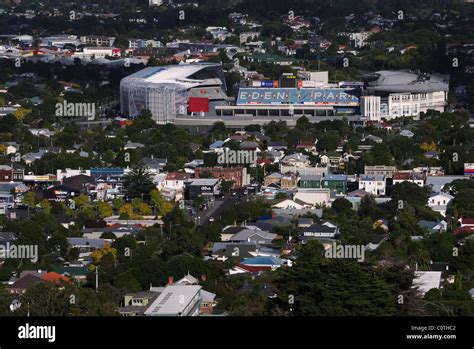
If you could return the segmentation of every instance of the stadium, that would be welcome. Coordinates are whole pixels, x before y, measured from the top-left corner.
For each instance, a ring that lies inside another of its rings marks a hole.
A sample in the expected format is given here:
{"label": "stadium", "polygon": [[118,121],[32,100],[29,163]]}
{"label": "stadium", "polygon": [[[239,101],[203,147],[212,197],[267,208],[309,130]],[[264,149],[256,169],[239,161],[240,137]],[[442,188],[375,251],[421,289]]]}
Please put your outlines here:
{"label": "stadium", "polygon": [[361,114],[374,121],[379,121],[381,118],[390,119],[402,116],[417,116],[422,112],[426,112],[430,109],[443,112],[446,106],[449,88],[449,75],[433,74],[427,74],[399,71],[390,71],[385,70],[366,75],[363,79],[365,83],[365,94],[368,95],[361,100]]}
{"label": "stadium", "polygon": [[226,86],[221,64],[203,63],[197,64],[183,64],[160,67],[148,67],[122,79],[120,85],[121,112],[125,115],[133,118],[138,116],[142,110],[146,109],[150,110],[153,119],[159,124],[173,123],[176,115],[186,115],[188,111],[203,112],[208,111],[209,105],[226,104]]}
{"label": "stadium", "polygon": [[443,112],[446,105],[449,88],[449,76],[398,71],[380,71],[365,75],[360,82],[350,82],[328,83],[328,72],[308,72],[298,77],[292,74],[284,74],[277,80],[243,81],[235,100],[226,96],[226,86],[222,66],[218,64],[208,63],[198,63],[146,68],[121,80],[120,88],[122,113],[134,118],[144,109],[150,110],[153,118],[158,124],[173,123],[184,126],[209,126],[218,121],[223,121],[230,127],[241,127],[250,124],[265,124],[272,120],[285,121],[292,126],[300,116],[307,116],[311,123],[345,117],[351,123],[379,122],[383,118],[387,120],[402,116],[416,116],[431,109]]}
{"label": "stadium", "polygon": [[355,114],[359,109],[359,105],[360,89],[332,88],[293,88],[240,88],[235,106],[216,106],[216,115],[223,116],[262,117],[270,119],[289,116],[323,117],[350,114]]}

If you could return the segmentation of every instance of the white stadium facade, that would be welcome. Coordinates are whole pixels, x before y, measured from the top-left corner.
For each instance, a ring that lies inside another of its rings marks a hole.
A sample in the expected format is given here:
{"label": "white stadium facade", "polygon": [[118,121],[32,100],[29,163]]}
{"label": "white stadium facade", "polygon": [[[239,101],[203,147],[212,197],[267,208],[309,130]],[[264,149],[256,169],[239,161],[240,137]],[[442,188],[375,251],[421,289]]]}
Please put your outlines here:
{"label": "white stadium facade", "polygon": [[382,117],[387,120],[403,116],[418,116],[422,112],[426,113],[429,109],[443,112],[447,103],[449,87],[449,76],[438,74],[424,74],[400,71],[379,71],[367,76],[366,77],[365,95],[361,100],[361,114],[372,121],[380,121]]}
{"label": "white stadium facade", "polygon": [[151,112],[153,119],[159,124],[173,123],[176,115],[186,115],[189,97],[197,97],[208,98],[210,104],[226,104],[227,98],[225,80],[221,64],[203,63],[198,64],[184,64],[154,67],[148,67],[122,79],[120,85],[120,94],[121,110],[123,114],[134,118],[139,115],[142,110],[147,109]]}

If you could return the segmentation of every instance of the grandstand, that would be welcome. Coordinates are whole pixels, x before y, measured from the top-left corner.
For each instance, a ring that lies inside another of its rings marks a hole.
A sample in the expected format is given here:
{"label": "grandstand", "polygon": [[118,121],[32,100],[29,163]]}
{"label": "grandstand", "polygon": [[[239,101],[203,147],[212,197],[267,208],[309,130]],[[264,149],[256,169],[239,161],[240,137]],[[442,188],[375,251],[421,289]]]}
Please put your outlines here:
{"label": "grandstand", "polygon": [[186,115],[188,111],[188,102],[190,97],[206,98],[212,106],[222,103],[227,99],[225,81],[221,64],[198,63],[196,64],[183,64],[159,67],[148,67],[122,79],[120,86],[121,110],[123,114],[132,117],[138,116],[142,110],[146,109],[150,110],[153,119],[159,124],[172,123],[177,115]]}

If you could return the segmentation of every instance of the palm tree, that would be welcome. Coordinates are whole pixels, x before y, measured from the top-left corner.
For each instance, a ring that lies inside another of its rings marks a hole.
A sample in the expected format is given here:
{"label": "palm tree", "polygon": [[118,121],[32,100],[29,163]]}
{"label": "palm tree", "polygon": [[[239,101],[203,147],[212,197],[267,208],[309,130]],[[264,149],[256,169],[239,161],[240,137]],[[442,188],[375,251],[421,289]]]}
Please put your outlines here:
{"label": "palm tree", "polygon": [[134,166],[129,173],[129,174],[124,177],[124,181],[123,185],[128,195],[132,198],[141,198],[145,201],[149,200],[150,195],[149,195],[152,190],[157,188],[153,182],[151,174],[143,163],[141,163]]}

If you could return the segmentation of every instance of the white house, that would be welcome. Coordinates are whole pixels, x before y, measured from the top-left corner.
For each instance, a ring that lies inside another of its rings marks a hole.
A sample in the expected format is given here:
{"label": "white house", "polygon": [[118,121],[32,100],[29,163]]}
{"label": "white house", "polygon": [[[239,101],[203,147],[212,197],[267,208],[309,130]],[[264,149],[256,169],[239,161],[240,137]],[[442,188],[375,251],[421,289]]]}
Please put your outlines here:
{"label": "white house", "polygon": [[324,206],[329,205],[330,199],[330,189],[326,188],[309,189],[307,188],[300,188],[294,197],[294,200],[298,200],[306,204],[313,206]]}
{"label": "white house", "polygon": [[441,285],[441,271],[415,271],[414,275],[413,286],[417,288],[421,295],[424,296],[426,292],[432,289],[439,289]]}
{"label": "white house", "polygon": [[449,194],[442,192],[431,195],[428,199],[428,205],[433,211],[438,212],[444,217],[445,215],[446,217],[446,212],[448,205],[450,205],[454,197]]}
{"label": "white house", "polygon": [[75,176],[82,175],[90,176],[90,170],[77,169],[73,169],[68,168],[59,170],[57,170],[56,173],[57,180],[62,181],[63,179]]}
{"label": "white house", "polygon": [[361,175],[359,179],[359,189],[364,190],[369,193],[375,196],[385,195],[386,189],[386,184],[385,177],[381,175]]}
{"label": "white house", "polygon": [[295,209],[303,209],[305,206],[298,203],[290,199],[286,199],[272,206],[275,208],[288,209],[292,208]]}

